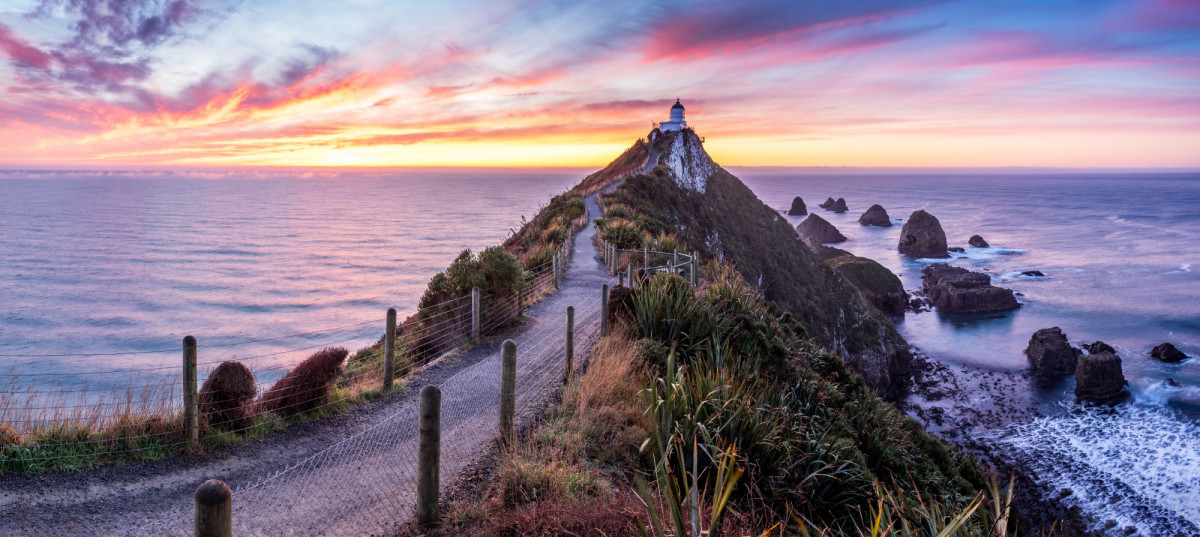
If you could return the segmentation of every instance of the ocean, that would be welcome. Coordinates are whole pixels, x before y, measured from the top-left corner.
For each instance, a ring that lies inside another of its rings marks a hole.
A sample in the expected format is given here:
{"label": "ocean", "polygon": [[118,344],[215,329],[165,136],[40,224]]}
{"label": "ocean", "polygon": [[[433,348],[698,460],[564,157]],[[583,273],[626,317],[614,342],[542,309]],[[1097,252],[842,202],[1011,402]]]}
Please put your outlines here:
{"label": "ocean", "polygon": [[[553,196],[578,182],[586,171],[261,174],[185,173],[0,173],[0,372],[20,374],[25,384],[94,379],[97,371],[126,370],[175,376],[182,337],[191,334],[199,339],[201,364],[251,356],[258,365],[288,363],[324,345],[363,346],[379,337],[386,307],[412,313],[427,282],[464,248],[478,250],[498,243]],[[906,259],[896,251],[901,221],[920,208],[938,216],[953,247],[980,233],[992,246],[955,255],[950,263],[989,273],[997,284],[1020,292],[1021,309],[1001,316],[945,316],[935,312],[908,315],[897,326],[906,339],[929,357],[959,370],[981,371],[1010,379],[1011,403],[1033,409],[1032,417],[1006,420],[984,440],[1004,452],[1030,460],[1047,488],[1071,490],[1068,500],[1095,515],[1097,527],[1117,534],[1132,526],[1144,535],[1189,535],[1200,519],[1200,358],[1171,366],[1147,358],[1148,349],[1164,341],[1200,357],[1200,174],[873,174],[793,172],[732,168],[765,203],[785,212],[797,195],[850,239],[837,246],[873,259],[899,274],[907,289],[920,289],[920,269],[932,261]],[[1047,387],[1020,375],[1028,365],[1023,350],[1035,329],[1059,325],[1074,343],[1102,340],[1118,348],[1131,389],[1130,399],[1114,407],[1076,404],[1071,379]],[[856,218],[874,202],[884,206],[896,225],[890,228],[860,227]],[[839,216],[816,207],[827,197],[845,197],[851,210]],[[1021,276],[1026,270],[1042,271],[1045,278]]]}
{"label": "ocean", "polygon": [[247,357],[255,368],[294,362],[323,345],[341,345],[353,350],[374,342],[382,332],[387,307],[397,307],[400,320],[413,313],[430,278],[447,267],[463,249],[480,250],[500,243],[552,197],[579,182],[583,172],[531,171],[527,172],[317,173],[0,173],[0,373],[19,373],[24,383],[77,383],[87,379],[90,388],[103,388],[103,382],[122,383],[118,375],[94,376],[97,371],[132,370],[145,375],[177,375],[182,337],[196,336],[202,364]]}
{"label": "ocean", "polygon": [[[987,406],[991,414],[1009,414],[968,431],[948,431],[1028,462],[1037,478],[1052,491],[1069,491],[1066,501],[1093,517],[1093,529],[1120,536],[1128,527],[1145,536],[1200,536],[1200,353],[1200,191],[1200,174],[920,174],[786,173],[731,168],[767,204],[786,213],[796,195],[850,239],[835,246],[875,260],[899,275],[907,291],[921,289],[921,269],[931,263],[945,262],[990,274],[994,284],[1015,290],[1022,308],[1003,315],[946,316],[935,312],[909,313],[896,325],[907,341],[933,360],[984,380],[965,383],[974,393],[962,394],[968,405]],[[1116,406],[1076,403],[1073,378],[1047,385],[1024,375],[1029,363],[1023,352],[1036,329],[1059,326],[1075,345],[1100,339],[1117,348],[1132,396]],[[966,250],[948,260],[908,259],[897,251],[902,222],[920,208],[938,217],[950,244]],[[1166,364],[1148,357],[1149,349],[1167,341],[1193,357],[1180,364]],[[894,224],[891,228],[864,227],[857,218],[875,202],[885,207]],[[828,197],[844,197],[851,211],[839,215],[816,207]],[[972,248],[966,243],[974,233],[983,236],[990,248]],[[935,401],[945,411],[953,413],[953,404]],[[1045,277],[1022,276],[1033,269]],[[805,217],[785,217],[796,225]],[[994,405],[998,390],[1002,406]]]}

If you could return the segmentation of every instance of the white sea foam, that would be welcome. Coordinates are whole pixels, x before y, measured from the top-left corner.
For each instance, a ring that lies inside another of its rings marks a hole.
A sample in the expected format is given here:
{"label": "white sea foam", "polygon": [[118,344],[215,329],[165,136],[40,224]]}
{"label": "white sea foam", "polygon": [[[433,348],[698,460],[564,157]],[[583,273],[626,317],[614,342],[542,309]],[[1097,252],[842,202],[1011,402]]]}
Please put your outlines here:
{"label": "white sea foam", "polygon": [[1095,517],[1093,528],[1108,535],[1122,535],[1127,527],[1137,528],[1134,534],[1149,537],[1200,536],[1200,446],[1200,432],[1188,421],[1157,405],[1129,403],[1113,408],[1075,408],[1067,416],[1042,418],[1027,424],[1011,427],[999,440],[1000,444],[1012,449],[1017,457],[1029,465],[1034,478],[1054,490],[1070,489],[1071,495],[1064,501],[1080,506],[1083,512]]}

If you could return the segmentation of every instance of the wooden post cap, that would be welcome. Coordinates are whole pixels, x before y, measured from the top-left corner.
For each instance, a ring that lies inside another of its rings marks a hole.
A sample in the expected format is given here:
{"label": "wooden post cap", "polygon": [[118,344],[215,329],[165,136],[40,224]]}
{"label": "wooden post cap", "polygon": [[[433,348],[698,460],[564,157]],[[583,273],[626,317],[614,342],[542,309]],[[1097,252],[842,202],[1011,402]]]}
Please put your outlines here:
{"label": "wooden post cap", "polygon": [[197,488],[194,497],[195,502],[200,505],[209,506],[220,505],[231,500],[232,496],[232,491],[228,485],[220,480],[211,479],[206,481]]}

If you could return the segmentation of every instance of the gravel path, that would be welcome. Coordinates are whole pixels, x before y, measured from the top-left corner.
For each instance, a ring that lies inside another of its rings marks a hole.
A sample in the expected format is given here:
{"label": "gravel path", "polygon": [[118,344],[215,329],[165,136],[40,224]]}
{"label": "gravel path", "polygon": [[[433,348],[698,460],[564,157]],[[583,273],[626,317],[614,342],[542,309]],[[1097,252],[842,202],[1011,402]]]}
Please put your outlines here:
{"label": "gravel path", "polygon": [[[585,361],[598,334],[601,284],[612,282],[593,244],[594,227],[589,223],[577,235],[562,288],[525,310],[529,320],[516,332],[493,337],[462,355],[445,358],[417,374],[401,392],[357,407],[343,414],[295,425],[263,437],[161,461],[142,461],[84,470],[0,475],[0,533],[4,536],[191,535],[191,498],[197,485],[207,479],[220,479],[234,487],[234,522],[236,535],[363,535],[388,533],[411,516],[415,483],[417,391],[430,383],[442,388],[442,450],[441,481],[443,489],[494,440],[498,424],[499,350],[502,337],[518,342],[517,411],[534,408],[561,384],[567,306],[575,306],[576,364]],[[586,198],[590,216],[600,214],[594,196]]]}

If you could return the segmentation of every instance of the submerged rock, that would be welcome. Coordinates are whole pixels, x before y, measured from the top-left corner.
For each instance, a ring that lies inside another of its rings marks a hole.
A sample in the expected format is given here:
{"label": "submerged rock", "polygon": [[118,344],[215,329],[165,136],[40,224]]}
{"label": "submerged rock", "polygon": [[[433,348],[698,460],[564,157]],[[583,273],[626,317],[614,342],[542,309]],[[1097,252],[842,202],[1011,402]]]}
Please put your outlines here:
{"label": "submerged rock", "polygon": [[1063,376],[1074,372],[1083,352],[1071,346],[1067,338],[1058,326],[1036,331],[1032,336],[1025,352],[1031,362],[1033,374],[1045,378]]}
{"label": "submerged rock", "polygon": [[986,248],[990,245],[979,235],[974,235],[969,238],[968,244],[973,247]]}
{"label": "submerged rock", "polygon": [[832,243],[842,242],[848,240],[833,225],[816,214],[811,214],[802,222],[796,226],[796,231],[804,241],[811,244]]}
{"label": "submerged rock", "polygon": [[885,209],[880,204],[874,204],[865,212],[859,217],[859,224],[880,227],[891,227],[892,223]]}
{"label": "submerged rock", "polygon": [[805,203],[800,196],[795,197],[789,210],[787,214],[790,216],[799,216],[808,214],[808,212]]}
{"label": "submerged rock", "polygon": [[965,252],[965,249],[961,247],[948,247],[947,250],[948,252],[963,253]]}
{"label": "submerged rock", "polygon": [[1162,343],[1152,349],[1150,356],[1164,362],[1171,363],[1178,363],[1188,358],[1186,354],[1178,350],[1172,343]]}
{"label": "submerged rock", "polygon": [[833,268],[860,291],[875,307],[887,315],[900,316],[904,314],[908,301],[902,282],[897,276],[877,262],[868,258],[848,255],[829,259],[826,263]]}
{"label": "submerged rock", "polygon": [[1105,352],[1116,353],[1116,350],[1111,346],[1102,341],[1095,341],[1082,347],[1092,354],[1097,354]]}
{"label": "submerged rock", "polygon": [[1076,385],[1075,392],[1077,397],[1082,400],[1097,402],[1104,402],[1111,401],[1121,398],[1124,394],[1126,386],[1126,381],[1123,375],[1120,358],[1115,353],[1107,352],[1096,354],[1082,355],[1078,357],[1077,364],[1075,371]]}
{"label": "submerged rock", "polygon": [[1046,275],[1042,272],[1037,270],[1031,270],[1027,271],[1020,272],[1022,276],[1035,277],[1043,277]]}
{"label": "submerged rock", "polygon": [[950,266],[939,262],[923,269],[923,285],[927,295],[940,312],[964,314],[998,312],[1020,308],[1011,290],[993,286],[988,275]]}
{"label": "submerged rock", "polygon": [[831,209],[835,205],[836,201],[830,196],[826,201],[820,204],[819,207],[826,209]]}
{"label": "submerged rock", "polygon": [[937,218],[922,210],[914,211],[902,228],[898,249],[902,254],[915,258],[948,258],[946,236]]}
{"label": "submerged rock", "polygon": [[1180,384],[1172,378],[1167,378],[1160,384],[1164,387],[1169,388],[1176,388],[1180,387]]}

